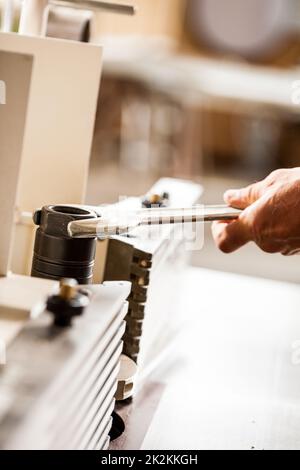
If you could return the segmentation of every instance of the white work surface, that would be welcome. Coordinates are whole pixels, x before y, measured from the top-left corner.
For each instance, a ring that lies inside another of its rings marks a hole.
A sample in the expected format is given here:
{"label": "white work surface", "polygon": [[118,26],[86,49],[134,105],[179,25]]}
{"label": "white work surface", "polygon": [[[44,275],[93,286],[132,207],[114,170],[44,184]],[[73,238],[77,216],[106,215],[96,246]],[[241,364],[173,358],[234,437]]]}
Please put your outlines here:
{"label": "white work surface", "polygon": [[[179,308],[184,312],[185,326],[176,341],[173,354],[157,372],[147,379],[131,405],[121,408],[120,412],[128,425],[124,436],[111,445],[116,449],[145,449],[150,450],[171,449],[300,449],[300,354],[296,354],[293,348],[300,339],[300,286],[200,269],[189,268],[186,273],[182,287],[182,299]],[[298,366],[292,362],[298,358]]]}

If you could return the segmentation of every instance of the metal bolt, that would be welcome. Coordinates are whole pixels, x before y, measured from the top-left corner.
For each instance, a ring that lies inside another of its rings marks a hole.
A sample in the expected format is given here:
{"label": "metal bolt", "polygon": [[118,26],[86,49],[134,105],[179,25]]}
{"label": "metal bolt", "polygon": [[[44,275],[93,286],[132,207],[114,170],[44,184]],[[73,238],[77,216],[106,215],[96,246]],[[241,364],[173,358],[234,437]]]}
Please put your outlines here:
{"label": "metal bolt", "polygon": [[78,288],[78,284],[76,280],[75,279],[71,279],[63,278],[65,279],[61,279],[60,284],[59,296],[63,299],[67,301],[74,299],[76,297]]}

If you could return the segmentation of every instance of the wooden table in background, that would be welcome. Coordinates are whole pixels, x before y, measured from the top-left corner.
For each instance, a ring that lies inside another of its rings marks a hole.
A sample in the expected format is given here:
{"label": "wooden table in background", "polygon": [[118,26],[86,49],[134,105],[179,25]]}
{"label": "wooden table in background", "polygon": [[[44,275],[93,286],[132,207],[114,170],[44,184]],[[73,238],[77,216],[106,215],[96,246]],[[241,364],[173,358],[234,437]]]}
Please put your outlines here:
{"label": "wooden table in background", "polygon": [[162,96],[177,104],[183,115],[184,125],[176,143],[177,153],[174,157],[174,174],[190,177],[201,171],[203,166],[202,143],[202,124],[210,113],[220,113],[260,120],[260,128],[263,122],[299,122],[300,106],[296,102],[299,97],[299,84],[300,72],[299,68],[280,68],[254,65],[240,61],[207,58],[199,56],[180,54],[163,40],[159,41],[122,37],[118,38],[104,37],[96,38],[99,43],[104,43],[104,76],[141,86],[150,93]]}

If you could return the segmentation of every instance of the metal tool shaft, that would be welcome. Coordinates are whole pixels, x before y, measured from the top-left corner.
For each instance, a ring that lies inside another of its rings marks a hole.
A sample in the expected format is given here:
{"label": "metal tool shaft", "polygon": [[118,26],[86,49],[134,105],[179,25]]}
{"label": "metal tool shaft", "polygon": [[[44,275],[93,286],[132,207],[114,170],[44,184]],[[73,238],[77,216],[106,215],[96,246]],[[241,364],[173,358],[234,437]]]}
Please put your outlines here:
{"label": "metal tool shaft", "polygon": [[141,219],[140,225],[156,225],[177,224],[186,223],[207,222],[217,220],[226,220],[238,218],[240,211],[226,206],[195,206],[191,208],[171,208],[145,209],[139,212],[138,215]]}
{"label": "metal tool shaft", "polygon": [[150,226],[179,224],[208,222],[218,220],[233,220],[238,218],[241,212],[240,210],[234,209],[227,206],[195,206],[191,208],[163,208],[145,209],[127,213],[121,212],[118,217],[115,212],[111,220],[106,211],[105,218],[100,218],[89,220],[84,220],[71,222],[68,226],[68,232],[71,237],[76,238],[108,238],[114,235],[118,235],[130,232],[140,226]]}

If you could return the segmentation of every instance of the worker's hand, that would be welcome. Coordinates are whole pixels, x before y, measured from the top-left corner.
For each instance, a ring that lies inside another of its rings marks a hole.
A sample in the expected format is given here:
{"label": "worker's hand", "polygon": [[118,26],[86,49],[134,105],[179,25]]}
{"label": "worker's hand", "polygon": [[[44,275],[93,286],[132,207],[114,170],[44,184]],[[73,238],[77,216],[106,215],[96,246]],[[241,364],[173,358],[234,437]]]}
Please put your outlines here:
{"label": "worker's hand", "polygon": [[286,170],[284,169],[273,172],[264,180],[243,189],[227,191],[224,196],[225,201],[228,205],[244,210],[237,221],[229,222],[215,222],[212,227],[213,237],[218,247],[225,253],[233,252],[252,240],[264,251],[270,253],[281,253],[287,256],[300,252],[300,168]]}

